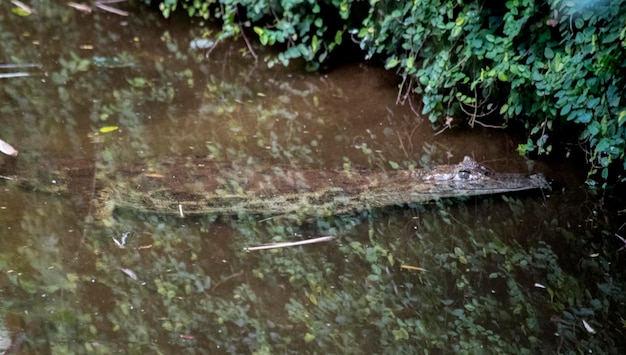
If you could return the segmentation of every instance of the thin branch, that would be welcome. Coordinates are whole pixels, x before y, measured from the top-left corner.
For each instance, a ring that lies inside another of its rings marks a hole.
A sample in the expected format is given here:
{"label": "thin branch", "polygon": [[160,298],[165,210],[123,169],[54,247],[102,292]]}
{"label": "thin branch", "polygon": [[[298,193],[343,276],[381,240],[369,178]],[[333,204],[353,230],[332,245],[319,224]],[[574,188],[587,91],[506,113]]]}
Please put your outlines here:
{"label": "thin branch", "polygon": [[258,62],[258,57],[253,48],[251,44],[246,35],[241,23],[241,21],[239,21],[239,26],[241,34],[245,42],[249,52],[253,57],[256,63],[257,60]]}
{"label": "thin branch", "polygon": [[411,110],[416,116],[420,118],[420,120],[422,119],[421,114],[417,112],[418,111],[414,108],[412,100],[408,99],[409,106]]}
{"label": "thin branch", "polygon": [[407,158],[409,157],[409,155],[403,143],[402,139],[399,134],[397,130],[396,133],[396,134],[398,138],[400,146],[402,150]]}
{"label": "thin branch", "polygon": [[503,129],[507,127],[507,125],[506,124],[500,125],[491,125],[483,123],[482,122],[478,120],[474,120],[474,123],[476,123],[483,127],[488,128]]}
{"label": "thin branch", "polygon": [[205,58],[207,58],[208,59],[211,53],[217,46],[220,42],[221,40],[222,39],[218,38],[213,45],[209,48],[205,54]]}
{"label": "thin branch", "polygon": [[443,128],[434,134],[435,136],[440,134],[446,130],[450,128],[451,130],[451,125],[454,119],[452,116],[447,116],[446,119],[446,121]]}
{"label": "thin branch", "polygon": [[225,277],[218,282],[214,284],[211,288],[213,290],[214,290],[229,280],[234,278],[242,276],[244,273],[244,271],[242,270],[238,272]]}

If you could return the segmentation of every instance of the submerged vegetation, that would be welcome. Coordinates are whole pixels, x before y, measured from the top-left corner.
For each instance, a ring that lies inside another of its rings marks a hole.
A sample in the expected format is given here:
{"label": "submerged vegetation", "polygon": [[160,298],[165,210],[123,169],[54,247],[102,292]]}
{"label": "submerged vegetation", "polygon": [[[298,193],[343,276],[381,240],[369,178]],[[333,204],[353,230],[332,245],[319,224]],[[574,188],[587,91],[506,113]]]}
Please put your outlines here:
{"label": "submerged vegetation", "polygon": [[[623,346],[622,327],[624,312],[624,281],[610,277],[619,274],[622,265],[609,263],[613,253],[609,245],[597,245],[592,256],[584,246],[575,254],[580,261],[574,272],[566,270],[571,251],[556,250],[549,245],[576,238],[580,246],[593,242],[586,234],[597,233],[600,226],[582,229],[574,236],[560,226],[568,211],[544,211],[541,203],[513,198],[481,200],[474,207],[445,201],[422,208],[418,218],[411,209],[388,211],[375,210],[357,215],[344,215],[299,225],[282,220],[269,220],[261,224],[253,215],[220,221],[210,218],[187,220],[171,217],[121,214],[115,227],[88,231],[84,246],[59,238],[64,231],[58,229],[15,252],[24,264],[3,253],[2,266],[12,268],[3,281],[3,293],[14,301],[3,303],[3,314],[21,314],[26,324],[37,323],[45,336],[29,334],[31,351],[51,348],[53,353],[109,353],[113,352],[258,353],[293,352],[304,347],[310,352],[361,353],[365,351],[385,353],[448,352],[473,353],[483,348],[496,353],[618,353]],[[305,239],[310,235],[340,235],[329,243],[274,250],[246,251],[246,247],[260,242]],[[35,234],[49,223],[41,216],[23,222],[24,231]],[[525,230],[526,238],[518,241],[499,234],[512,228]],[[495,211],[474,225],[476,210]],[[535,225],[527,225],[527,221],[543,220]]]}
{"label": "submerged vegetation", "polygon": [[323,66],[336,52],[345,53],[357,43],[366,59],[378,58],[384,62],[386,68],[396,70],[402,79],[399,96],[405,99],[414,92],[422,101],[421,114],[427,114],[437,129],[449,129],[455,119],[465,118],[471,126],[503,127],[516,122],[525,127],[529,139],[517,148],[521,154],[548,154],[560,143],[552,138],[558,130],[572,129],[579,133],[578,140],[585,146],[589,167],[589,183],[624,180],[626,139],[626,104],[623,99],[626,83],[622,74],[626,52],[626,1],[552,1],[520,0],[501,2],[442,0],[427,1],[285,0],[278,1],[190,0],[165,0],[159,6],[166,18],[179,6],[191,16],[221,19],[223,28],[216,37],[248,36],[251,28],[262,45],[281,45],[278,55],[264,58],[270,66],[276,63],[288,64],[290,60],[301,58],[313,69]]}

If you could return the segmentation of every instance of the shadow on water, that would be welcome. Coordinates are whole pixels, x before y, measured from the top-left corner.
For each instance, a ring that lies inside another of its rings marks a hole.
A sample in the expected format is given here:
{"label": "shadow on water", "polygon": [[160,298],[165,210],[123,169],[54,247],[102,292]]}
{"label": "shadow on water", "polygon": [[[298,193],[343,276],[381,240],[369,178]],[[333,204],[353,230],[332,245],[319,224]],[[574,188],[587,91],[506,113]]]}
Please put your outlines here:
{"label": "shadow on water", "polygon": [[[3,244],[0,254],[0,349],[16,353],[301,353],[366,353],[468,352],[472,353],[615,352],[624,346],[623,248],[619,195],[597,196],[582,187],[583,178],[568,161],[556,168],[539,162],[534,169],[561,180],[553,190],[454,199],[373,209],[314,218],[300,215],[168,216],[132,207],[112,211],[110,194],[143,190],[128,174],[136,172],[161,180],[157,167],[172,157],[196,157],[238,168],[241,174],[265,166],[318,170],[391,171],[460,162],[466,154],[500,171],[529,172],[528,164],[514,154],[517,139],[495,130],[449,131],[438,136],[406,106],[397,106],[393,75],[364,65],[346,66],[324,75],[305,74],[296,67],[268,69],[247,57],[242,43],[218,43],[207,58],[212,31],[206,24],[185,25],[188,20],[163,20],[143,6],[119,5],[132,12],[128,19],[97,11],[85,16],[62,4],[46,2],[29,17],[0,13],[1,63],[41,63],[28,77],[2,79],[1,137],[21,150],[17,159],[1,157],[0,227]],[[322,236],[335,236],[330,242],[282,249],[246,251],[247,247],[276,242],[303,240]],[[617,202],[612,209],[605,209],[603,199]],[[236,178],[224,182],[237,192]],[[137,206],[148,202],[139,195],[134,200]]]}

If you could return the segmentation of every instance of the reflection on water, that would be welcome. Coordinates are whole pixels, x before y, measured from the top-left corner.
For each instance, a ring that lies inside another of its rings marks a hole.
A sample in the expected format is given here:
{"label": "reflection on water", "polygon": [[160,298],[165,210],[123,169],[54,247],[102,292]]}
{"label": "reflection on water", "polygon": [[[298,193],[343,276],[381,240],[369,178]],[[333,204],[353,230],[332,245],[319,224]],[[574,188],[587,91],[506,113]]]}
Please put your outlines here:
{"label": "reflection on water", "polygon": [[[434,352],[538,352],[615,352],[624,343],[619,334],[625,314],[618,241],[609,243],[618,223],[573,182],[563,191],[474,198],[370,210],[322,218],[274,217],[244,215],[185,218],[119,210],[110,221],[93,220],[96,191],[108,172],[136,160],[146,165],[173,157],[199,156],[214,162],[247,167],[278,164],[295,169],[342,169],[359,165],[375,170],[432,166],[433,162],[458,162],[465,154],[498,166],[498,170],[525,171],[525,164],[514,157],[514,140],[490,130],[436,136],[408,107],[395,106],[394,76],[363,66],[342,67],[327,75],[308,75],[297,68],[268,70],[245,56],[245,46],[219,42],[208,58],[197,44],[206,27],[163,20],[139,6],[128,19],[96,11],[87,17],[62,4],[45,3],[29,18],[0,13],[3,63],[37,63],[43,65],[29,77],[2,79],[1,138],[17,146],[22,154],[16,159],[0,157],[1,176],[26,178],[30,185],[2,181],[0,216],[3,245],[0,254],[1,345],[6,349],[9,340],[24,353],[216,353],[279,353],[300,351],[340,353],[372,352],[415,353],[422,349]],[[273,242],[301,240],[328,235],[337,237],[330,242],[277,250],[244,251],[247,247]],[[61,176],[69,180],[70,192],[59,189]],[[104,134],[99,129],[112,126],[120,128]],[[71,165],[74,175],[58,174]]]}

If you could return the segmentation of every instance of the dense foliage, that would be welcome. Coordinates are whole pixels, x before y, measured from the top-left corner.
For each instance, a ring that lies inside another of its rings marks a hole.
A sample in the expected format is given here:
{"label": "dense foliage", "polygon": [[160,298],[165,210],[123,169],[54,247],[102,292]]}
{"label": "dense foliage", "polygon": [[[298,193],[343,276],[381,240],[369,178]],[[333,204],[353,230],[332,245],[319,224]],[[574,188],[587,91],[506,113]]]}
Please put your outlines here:
{"label": "dense foliage", "polygon": [[621,97],[626,84],[621,74],[626,53],[626,0],[609,1],[513,0],[492,3],[466,0],[403,1],[387,0],[371,0],[367,3],[353,0],[242,0],[165,0],[160,7],[166,17],[179,5],[191,15],[221,18],[223,22],[220,38],[240,35],[243,28],[252,28],[263,45],[283,44],[282,51],[276,58],[266,58],[269,64],[286,64],[293,58],[303,58],[312,69],[322,65],[336,47],[351,41],[358,43],[367,59],[377,56],[385,60],[386,69],[396,69],[403,79],[400,91],[405,94],[416,93],[422,98],[422,110],[434,124],[444,128],[450,127],[455,118],[466,117],[470,125],[504,126],[513,121],[522,122],[528,133],[528,141],[518,147],[520,153],[550,154],[555,143],[551,137],[555,129],[566,127],[580,134],[578,138],[587,151],[591,177],[607,179],[611,167],[617,179],[623,179],[625,138],[626,106]]}

